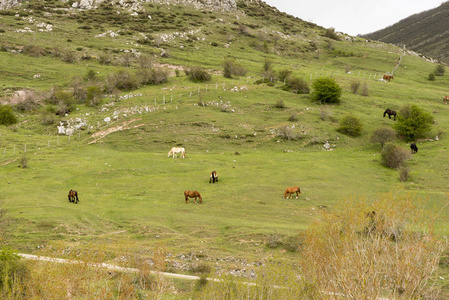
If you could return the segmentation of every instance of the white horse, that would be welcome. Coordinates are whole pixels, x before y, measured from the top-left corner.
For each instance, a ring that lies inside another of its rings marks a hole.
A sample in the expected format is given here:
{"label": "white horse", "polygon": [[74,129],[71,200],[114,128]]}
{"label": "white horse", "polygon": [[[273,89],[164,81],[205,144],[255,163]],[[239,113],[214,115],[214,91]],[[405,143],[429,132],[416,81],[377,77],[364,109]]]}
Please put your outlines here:
{"label": "white horse", "polygon": [[173,158],[177,157],[178,152],[179,153],[181,154],[181,158],[185,158],[185,148],[179,147],[173,147],[168,153],[168,157],[173,156]]}

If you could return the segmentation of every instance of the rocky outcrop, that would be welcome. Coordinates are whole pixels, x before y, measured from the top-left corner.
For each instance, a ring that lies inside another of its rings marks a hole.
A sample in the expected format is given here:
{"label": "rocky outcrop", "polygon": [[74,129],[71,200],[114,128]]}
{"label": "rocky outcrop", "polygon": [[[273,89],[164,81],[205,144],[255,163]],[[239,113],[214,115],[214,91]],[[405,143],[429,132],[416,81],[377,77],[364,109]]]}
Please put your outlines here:
{"label": "rocky outcrop", "polygon": [[[217,10],[232,11],[237,10],[236,0],[131,0],[119,0],[115,1],[110,1],[123,7],[128,7],[134,10],[139,10],[140,4],[145,3],[153,3],[169,5],[176,4],[182,4],[192,6],[197,9]],[[107,0],[78,0],[73,3],[72,7],[77,8],[88,9],[92,9],[102,2]]]}
{"label": "rocky outcrop", "polygon": [[19,5],[22,1],[23,0],[0,0],[0,10],[8,9],[15,6]]}

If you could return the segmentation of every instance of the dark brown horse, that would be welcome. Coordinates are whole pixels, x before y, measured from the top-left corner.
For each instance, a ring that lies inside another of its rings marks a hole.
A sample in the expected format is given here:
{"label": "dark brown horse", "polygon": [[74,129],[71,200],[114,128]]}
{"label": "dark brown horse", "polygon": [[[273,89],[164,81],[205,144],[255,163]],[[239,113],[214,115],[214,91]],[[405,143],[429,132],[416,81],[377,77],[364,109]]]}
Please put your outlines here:
{"label": "dark brown horse", "polygon": [[215,183],[216,180],[218,183],[218,176],[216,172],[217,171],[212,171],[210,175],[210,179],[209,183]]}
{"label": "dark brown horse", "polygon": [[71,189],[68,194],[68,198],[69,202],[77,204],[79,201],[78,195],[77,191]]}
{"label": "dark brown horse", "polygon": [[383,117],[385,117],[388,113],[389,119],[391,119],[391,115],[395,116],[394,117],[394,120],[396,120],[397,112],[393,110],[388,109],[384,112]]}
{"label": "dark brown horse", "polygon": [[[296,199],[298,199],[299,195],[301,192],[299,187],[295,186],[296,187],[290,187],[286,188],[285,192],[284,193],[284,198],[287,198],[291,199],[292,195],[292,194],[296,193]],[[288,198],[287,196],[288,194]]]}
{"label": "dark brown horse", "polygon": [[196,202],[197,204],[196,199],[199,198],[199,203],[202,203],[202,198],[199,192],[197,191],[185,191],[184,194],[185,198],[185,202],[188,203],[188,198],[195,198],[194,200],[195,204]]}
{"label": "dark brown horse", "polygon": [[418,152],[418,148],[416,144],[417,143],[412,142],[410,146],[412,154],[414,154]]}

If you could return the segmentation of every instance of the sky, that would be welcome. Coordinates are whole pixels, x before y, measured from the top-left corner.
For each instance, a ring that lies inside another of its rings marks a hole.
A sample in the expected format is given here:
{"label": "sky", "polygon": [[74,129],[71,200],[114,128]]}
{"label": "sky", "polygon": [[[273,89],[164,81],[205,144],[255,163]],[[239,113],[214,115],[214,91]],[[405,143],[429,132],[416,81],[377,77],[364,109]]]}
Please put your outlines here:
{"label": "sky", "polygon": [[268,4],[275,7],[279,10],[299,18],[305,21],[311,22],[326,28],[333,28],[337,31],[355,36],[359,34],[367,34],[384,28],[394,24],[403,19],[415,14],[438,7],[446,1],[442,0],[263,0]]}

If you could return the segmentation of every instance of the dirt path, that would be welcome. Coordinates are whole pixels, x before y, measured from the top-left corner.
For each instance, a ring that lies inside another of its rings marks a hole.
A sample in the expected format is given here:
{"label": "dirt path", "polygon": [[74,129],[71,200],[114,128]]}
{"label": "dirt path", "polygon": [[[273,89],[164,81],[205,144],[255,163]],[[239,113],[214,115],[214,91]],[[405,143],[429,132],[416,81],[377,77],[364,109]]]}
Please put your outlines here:
{"label": "dirt path", "polygon": [[[70,260],[66,259],[56,258],[27,254],[17,253],[17,255],[26,259],[43,261],[55,263],[70,264],[86,264],[82,261]],[[135,268],[129,268],[121,267],[105,263],[88,263],[89,266],[106,269],[109,270],[136,273],[140,271]],[[198,280],[201,278],[197,276],[179,274],[154,271],[149,271],[153,274],[156,274],[164,276],[169,278],[173,278],[185,280]],[[213,279],[206,279],[209,280],[215,280]]]}

